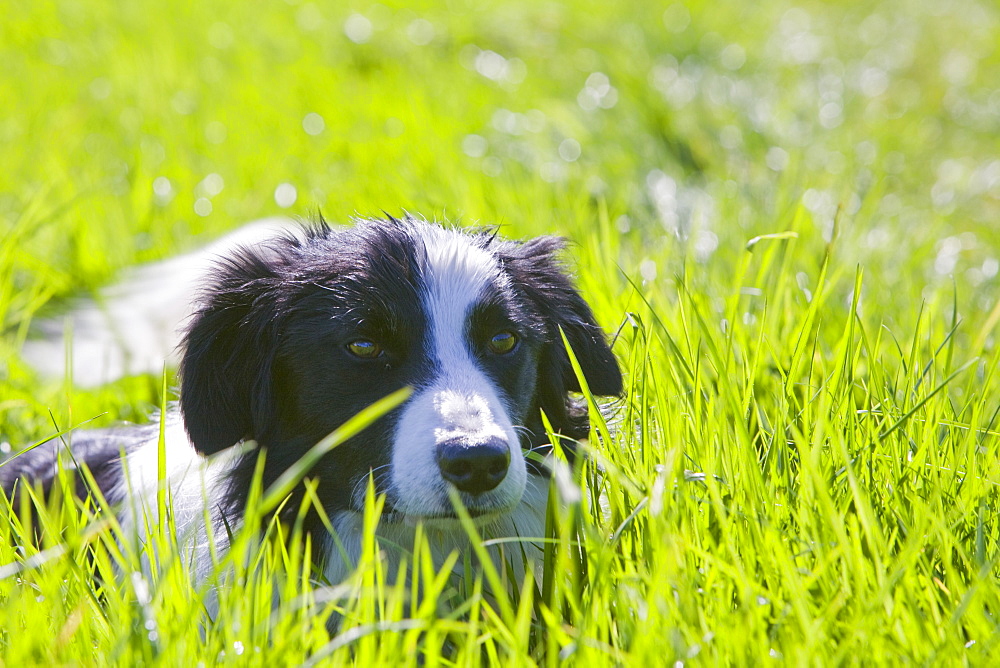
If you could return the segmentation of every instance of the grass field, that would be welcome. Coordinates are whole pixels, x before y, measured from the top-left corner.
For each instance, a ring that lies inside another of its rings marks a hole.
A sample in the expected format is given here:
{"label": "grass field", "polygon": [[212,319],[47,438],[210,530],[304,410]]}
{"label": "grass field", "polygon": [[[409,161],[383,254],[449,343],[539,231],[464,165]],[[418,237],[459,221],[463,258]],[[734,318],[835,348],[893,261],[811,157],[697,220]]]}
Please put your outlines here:
{"label": "grass field", "polygon": [[[854,664],[998,665],[1000,633],[1000,10],[988,0],[850,2],[513,2],[92,2],[7,0],[0,23],[0,445],[7,452],[83,422],[140,421],[172,396],[159,377],[134,377],[90,392],[34,375],[17,354],[32,319],[59,313],[73,297],[111,281],[124,267],[194,248],[247,220],[277,213],[342,221],[353,215],[410,212],[462,224],[499,223],[505,235],[564,234],[579,281],[626,370],[628,393],[590,446],[580,497],[568,490],[540,578],[487,605],[475,577],[456,583],[419,567],[420,595],[391,586],[370,553],[344,588],[312,586],[294,539],[240,537],[213,623],[165,532],[141,553],[107,521],[65,502],[46,515],[48,543],[30,548],[8,509],[0,509],[0,665],[291,665],[301,663],[476,665]],[[343,618],[332,637],[325,628],[331,613]]]}

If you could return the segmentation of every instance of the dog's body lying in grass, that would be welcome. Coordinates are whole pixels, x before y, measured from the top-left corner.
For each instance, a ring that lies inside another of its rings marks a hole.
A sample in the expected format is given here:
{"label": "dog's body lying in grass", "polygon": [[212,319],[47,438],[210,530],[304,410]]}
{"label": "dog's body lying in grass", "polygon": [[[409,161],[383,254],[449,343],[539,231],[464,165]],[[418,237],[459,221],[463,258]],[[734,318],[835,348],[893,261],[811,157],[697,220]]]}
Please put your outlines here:
{"label": "dog's body lying in grass", "polygon": [[[352,228],[313,227],[286,232],[269,240],[227,249],[209,273],[183,340],[180,405],[164,416],[166,469],[176,531],[191,543],[197,573],[211,570],[211,552],[222,553],[233,528],[240,525],[262,451],[261,487],[272,490],[308,451],[365,407],[403,388],[413,388],[406,400],[321,457],[307,471],[319,510],[300,518],[313,540],[328,580],[338,582],[349,570],[361,546],[363,509],[369,484],[386,499],[377,534],[403,552],[411,547],[414,524],[423,524],[438,564],[450,551],[469,547],[453,502],[458,498],[479,530],[489,537],[523,539],[515,549],[529,559],[537,555],[537,540],[544,535],[547,498],[546,470],[538,462],[550,449],[543,413],[554,431],[572,440],[586,437],[587,416],[568,394],[581,390],[562,339],[569,341],[594,395],[617,395],[623,389],[618,365],[590,311],[557,261],[561,243],[552,237],[513,243],[490,233],[468,233],[416,220],[361,220]],[[0,468],[0,481],[7,492],[28,482],[51,485],[60,458],[63,468],[86,464],[107,503],[117,509],[124,524],[145,524],[156,505],[160,444],[158,425],[77,431],[71,434],[71,456],[61,454],[59,440],[39,446]],[[299,511],[305,486],[299,483],[283,507],[291,519]],[[234,445],[253,442],[258,448],[231,450]],[[81,476],[77,493],[88,493]],[[227,453],[207,463],[203,456]]]}

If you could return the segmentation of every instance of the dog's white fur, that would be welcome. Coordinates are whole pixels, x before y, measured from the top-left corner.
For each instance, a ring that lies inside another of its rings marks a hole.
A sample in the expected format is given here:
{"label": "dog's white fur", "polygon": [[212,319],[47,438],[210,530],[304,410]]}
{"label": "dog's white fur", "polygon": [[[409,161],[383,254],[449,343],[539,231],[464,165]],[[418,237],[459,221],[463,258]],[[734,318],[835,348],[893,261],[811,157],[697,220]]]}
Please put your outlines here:
{"label": "dog's white fur", "polygon": [[441,369],[433,385],[420,391],[405,407],[395,438],[391,478],[397,509],[406,514],[426,516],[450,511],[445,482],[436,471],[435,452],[437,444],[455,435],[478,437],[498,436],[505,439],[511,449],[511,462],[507,475],[499,487],[489,493],[492,505],[500,512],[510,510],[521,499],[527,475],[517,436],[493,383],[473,361],[463,340],[465,323],[469,310],[489,284],[503,278],[495,257],[472,246],[460,234],[440,228],[430,228],[438,238],[428,246],[428,267],[432,268],[423,298],[432,334],[433,349],[430,353]]}

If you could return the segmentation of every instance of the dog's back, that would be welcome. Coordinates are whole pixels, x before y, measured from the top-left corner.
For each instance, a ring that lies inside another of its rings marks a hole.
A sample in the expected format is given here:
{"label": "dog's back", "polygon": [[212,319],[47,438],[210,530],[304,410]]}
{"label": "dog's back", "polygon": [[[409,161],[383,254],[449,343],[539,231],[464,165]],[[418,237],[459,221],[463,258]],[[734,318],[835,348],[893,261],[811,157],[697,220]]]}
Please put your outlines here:
{"label": "dog's back", "polygon": [[[0,466],[0,488],[12,499],[15,510],[20,510],[25,494],[24,485],[33,485],[41,492],[40,499],[49,497],[60,473],[70,482],[73,493],[80,498],[102,499],[114,508],[123,500],[122,463],[127,453],[141,447],[155,437],[156,430],[153,425],[75,430],[22,452]],[[92,483],[96,484],[99,495],[93,493]]]}

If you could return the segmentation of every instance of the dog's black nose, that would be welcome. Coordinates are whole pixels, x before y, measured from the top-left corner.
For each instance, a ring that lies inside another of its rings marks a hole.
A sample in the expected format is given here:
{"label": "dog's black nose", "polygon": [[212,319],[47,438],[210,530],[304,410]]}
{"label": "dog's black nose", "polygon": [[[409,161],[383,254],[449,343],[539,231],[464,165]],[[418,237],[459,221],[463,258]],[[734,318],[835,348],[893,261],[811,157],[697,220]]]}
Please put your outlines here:
{"label": "dog's black nose", "polygon": [[508,443],[502,438],[492,437],[483,442],[471,444],[466,439],[455,438],[444,441],[437,445],[437,461],[443,478],[454,485],[460,491],[472,494],[481,494],[496,488],[506,475],[510,461],[510,453]]}

